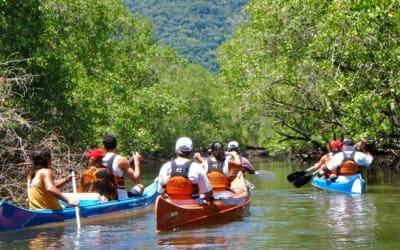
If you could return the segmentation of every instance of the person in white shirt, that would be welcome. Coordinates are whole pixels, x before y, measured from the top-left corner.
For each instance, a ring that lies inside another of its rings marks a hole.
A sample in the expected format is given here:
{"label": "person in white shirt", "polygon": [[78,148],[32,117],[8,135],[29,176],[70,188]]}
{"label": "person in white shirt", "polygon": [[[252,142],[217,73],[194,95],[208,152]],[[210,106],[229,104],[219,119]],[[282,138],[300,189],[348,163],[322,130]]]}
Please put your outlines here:
{"label": "person in white shirt", "polygon": [[196,198],[200,195],[204,196],[204,200],[209,201],[213,201],[213,195],[212,188],[208,180],[204,170],[200,164],[192,160],[193,145],[191,139],[187,137],[181,137],[176,142],[176,158],[166,163],[161,167],[158,178],[158,192],[165,197],[174,198]]}
{"label": "person in white shirt", "polygon": [[[111,169],[115,177],[117,186],[118,200],[123,200],[129,198],[133,190],[136,196],[140,195],[143,191],[144,187],[140,182],[141,172],[141,162],[142,158],[140,154],[136,151],[133,155],[133,165],[126,157],[117,154],[117,140],[115,136],[110,134],[106,134],[103,138],[103,145],[106,151],[106,153],[102,160],[102,165]],[[135,185],[129,193],[125,188],[125,176],[132,180]]]}
{"label": "person in white shirt", "polygon": [[326,163],[326,167],[331,173],[329,177],[332,180],[336,179],[338,175],[353,175],[359,173],[361,167],[369,167],[373,161],[373,157],[371,153],[366,149],[366,145],[364,140],[362,140],[358,143],[359,151],[356,150],[353,140],[347,138],[343,140],[343,148],[342,152],[340,152],[334,155],[331,160]]}

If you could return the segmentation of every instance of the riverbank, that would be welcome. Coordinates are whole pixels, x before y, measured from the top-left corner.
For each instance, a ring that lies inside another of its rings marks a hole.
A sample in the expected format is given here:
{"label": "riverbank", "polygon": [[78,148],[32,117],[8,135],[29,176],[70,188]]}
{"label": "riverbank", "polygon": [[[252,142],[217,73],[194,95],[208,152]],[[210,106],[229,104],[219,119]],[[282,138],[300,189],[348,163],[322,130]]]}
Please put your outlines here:
{"label": "riverbank", "polygon": [[[320,150],[316,150],[315,148],[304,149],[300,151],[296,152],[289,152],[275,156],[270,156],[267,149],[259,148],[247,148],[243,151],[243,155],[250,158],[260,158],[283,161],[294,161],[306,164],[311,164],[318,161],[320,157],[326,153]],[[397,172],[400,172],[400,143],[396,142],[388,142],[383,144],[369,144],[367,148],[371,152],[374,157],[374,160],[371,166],[371,168],[377,167],[381,168],[390,169]]]}

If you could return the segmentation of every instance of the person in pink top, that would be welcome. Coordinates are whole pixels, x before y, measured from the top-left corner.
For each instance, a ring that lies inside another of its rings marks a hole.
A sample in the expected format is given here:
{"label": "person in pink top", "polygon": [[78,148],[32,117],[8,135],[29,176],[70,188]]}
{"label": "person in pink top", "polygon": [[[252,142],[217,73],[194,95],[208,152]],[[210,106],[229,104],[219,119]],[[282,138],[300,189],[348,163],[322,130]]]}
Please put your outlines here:
{"label": "person in pink top", "polygon": [[239,143],[236,141],[232,141],[228,143],[227,150],[227,155],[229,155],[233,157],[239,157],[241,161],[242,165],[242,169],[243,173],[255,174],[255,169],[247,158],[243,156],[241,156],[240,152]]}

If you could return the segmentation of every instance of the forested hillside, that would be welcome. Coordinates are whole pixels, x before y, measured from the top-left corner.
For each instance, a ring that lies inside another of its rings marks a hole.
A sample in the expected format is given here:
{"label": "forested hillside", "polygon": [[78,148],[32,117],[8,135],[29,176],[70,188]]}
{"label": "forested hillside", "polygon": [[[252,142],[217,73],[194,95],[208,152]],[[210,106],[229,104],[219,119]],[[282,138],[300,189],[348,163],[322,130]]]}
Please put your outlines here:
{"label": "forested hillside", "polygon": [[156,39],[158,44],[170,46],[180,53],[188,58],[191,63],[199,64],[215,73],[219,68],[216,51],[219,46],[231,35],[233,29],[246,19],[241,9],[244,5],[248,3],[248,0],[233,0],[229,1],[209,0],[198,0],[194,1],[188,0],[184,1],[166,0],[149,0],[145,1],[137,0],[124,0],[130,11],[136,15],[139,14],[150,19],[154,25],[154,30],[153,34]]}

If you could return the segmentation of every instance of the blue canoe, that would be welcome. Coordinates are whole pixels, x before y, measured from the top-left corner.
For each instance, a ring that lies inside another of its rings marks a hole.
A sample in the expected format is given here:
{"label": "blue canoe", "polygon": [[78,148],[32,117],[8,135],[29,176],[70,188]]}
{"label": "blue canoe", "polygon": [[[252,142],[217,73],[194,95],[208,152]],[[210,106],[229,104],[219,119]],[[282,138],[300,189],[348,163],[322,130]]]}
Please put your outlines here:
{"label": "blue canoe", "polygon": [[[29,210],[11,204],[5,201],[0,201],[0,232],[5,231],[28,228],[35,227],[45,227],[58,225],[62,226],[67,225],[72,225],[76,220],[75,207],[67,207],[61,210]],[[103,202],[99,201],[94,202],[82,200],[80,200],[81,205],[79,209],[80,219],[83,221],[90,221],[95,222],[99,221],[103,218],[116,218],[121,217],[121,213],[136,211],[142,208],[146,208],[153,205],[158,195],[156,181],[145,188],[142,196],[121,200]]]}
{"label": "blue canoe", "polygon": [[314,176],[314,177],[311,184],[315,187],[324,190],[355,195],[365,193],[366,189],[366,183],[364,179],[362,178],[361,174],[356,174],[358,175],[346,176],[339,176],[334,182],[329,180],[330,179],[324,179],[317,177],[319,176]]}

